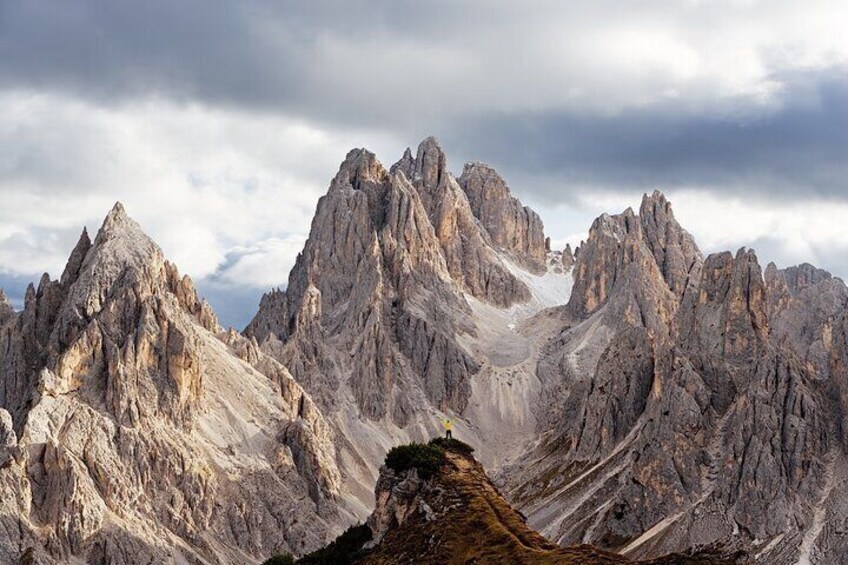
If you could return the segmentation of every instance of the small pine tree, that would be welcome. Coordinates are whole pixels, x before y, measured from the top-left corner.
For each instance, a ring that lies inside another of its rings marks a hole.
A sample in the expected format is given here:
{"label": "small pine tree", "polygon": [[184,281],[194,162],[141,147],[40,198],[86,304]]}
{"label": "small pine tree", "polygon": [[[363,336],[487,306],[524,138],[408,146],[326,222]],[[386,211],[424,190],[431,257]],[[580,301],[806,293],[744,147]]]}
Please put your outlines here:
{"label": "small pine tree", "polygon": [[412,443],[407,445],[397,446],[391,449],[386,456],[385,465],[399,473],[414,468],[416,469],[420,478],[427,480],[436,473],[444,462],[444,450],[437,445],[429,444]]}

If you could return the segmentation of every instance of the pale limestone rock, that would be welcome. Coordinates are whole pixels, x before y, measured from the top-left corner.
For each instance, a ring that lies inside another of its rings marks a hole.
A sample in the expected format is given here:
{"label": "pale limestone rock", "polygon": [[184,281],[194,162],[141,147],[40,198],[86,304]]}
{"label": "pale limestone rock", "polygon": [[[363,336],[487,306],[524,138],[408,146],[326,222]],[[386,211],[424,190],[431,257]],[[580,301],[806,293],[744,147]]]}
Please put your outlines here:
{"label": "pale limestone rock", "polygon": [[573,253],[570,244],[566,244],[566,245],[562,253],[562,265],[564,269],[569,270],[574,266],[576,255],[576,253]]}
{"label": "pale limestone rock", "polygon": [[[417,191],[438,239],[450,274],[460,285],[474,296],[501,306],[505,306],[528,300],[529,293],[525,285],[519,281],[501,263],[492,249],[491,238],[474,214],[468,197],[454,178],[447,170],[445,155],[436,138],[428,137],[419,145],[416,158],[410,165],[406,159],[402,159],[393,169],[406,175]],[[534,237],[541,237],[541,220],[533,231]],[[545,263],[543,252],[538,269]],[[510,201],[516,206],[521,206],[515,201]]]}
{"label": "pale limestone rock", "polygon": [[222,332],[210,308],[198,297],[189,277],[182,277],[118,203],[108,216],[93,243],[84,231],[59,282],[44,277],[37,288],[28,289],[24,310],[2,328],[0,414],[4,469],[0,469],[4,526],[20,531],[20,544],[0,539],[4,552],[17,560],[25,553],[44,562],[80,560],[93,563],[164,561],[234,563],[258,561],[274,551],[304,552],[321,545],[348,522],[332,434],[318,408],[282,366],[262,353],[257,343],[234,333]]}
{"label": "pale limestone rock", "polygon": [[17,437],[13,427],[11,416],[6,410],[0,409],[0,468],[8,466],[15,456],[17,449]]}
{"label": "pale limestone rock", "polygon": [[389,468],[384,466],[381,470],[379,479],[375,487],[376,498],[375,511],[368,517],[367,524],[372,532],[372,539],[366,546],[371,547],[378,545],[385,535],[393,529],[403,525],[413,513],[423,512],[423,508],[426,504],[420,495],[422,490],[426,488],[425,482],[419,478],[416,469],[412,469],[399,475]]}
{"label": "pale limestone rock", "polygon": [[473,213],[483,226],[496,247],[509,253],[522,265],[535,272],[543,272],[546,268],[546,257],[551,241],[545,238],[543,223],[537,214],[529,208],[524,206],[512,196],[505,182],[493,168],[482,163],[475,162],[466,164],[462,174],[457,180],[467,196]]}
{"label": "pale limestone rock", "polygon": [[[833,489],[830,476],[840,426],[833,426],[834,398],[848,398],[841,378],[825,386],[812,384],[803,373],[822,379],[845,366],[837,360],[845,349],[839,312],[844,312],[846,288],[816,269],[802,268],[787,277],[771,266],[764,280],[754,252],[743,249],[736,254],[715,254],[702,261],[690,237],[676,224],[666,199],[657,194],[644,199],[640,215],[601,216],[576,254],[575,285],[562,333],[546,347],[537,371],[550,393],[540,444],[500,474],[509,495],[544,533],[563,544],[587,542],[622,551],[630,557],[652,557],[698,545],[733,541],[773,563],[796,563],[806,530],[822,519],[819,500]],[[835,556],[845,545],[836,539],[810,538],[807,547]],[[827,503],[838,509],[848,494],[834,489]],[[766,549],[762,540],[775,540]]]}
{"label": "pale limestone rock", "polygon": [[3,289],[0,289],[0,327],[1,327],[11,320],[14,317],[15,313],[13,308],[9,302],[7,297]]}
{"label": "pale limestone rock", "polygon": [[460,329],[471,331],[468,307],[447,265],[445,251],[424,205],[435,186],[415,188],[408,180],[406,174],[425,182],[448,181],[439,152],[425,142],[419,150],[419,158],[397,166],[391,174],[385,171],[372,154],[364,150],[351,151],[319,204],[311,235],[291,274],[287,292],[267,295],[246,332],[279,358],[327,409],[338,409],[338,384],[346,383],[359,410],[367,418],[377,421],[386,417],[403,426],[410,412],[410,398],[422,392],[439,408],[462,410],[470,394],[468,379],[477,366],[457,344],[455,334]]}

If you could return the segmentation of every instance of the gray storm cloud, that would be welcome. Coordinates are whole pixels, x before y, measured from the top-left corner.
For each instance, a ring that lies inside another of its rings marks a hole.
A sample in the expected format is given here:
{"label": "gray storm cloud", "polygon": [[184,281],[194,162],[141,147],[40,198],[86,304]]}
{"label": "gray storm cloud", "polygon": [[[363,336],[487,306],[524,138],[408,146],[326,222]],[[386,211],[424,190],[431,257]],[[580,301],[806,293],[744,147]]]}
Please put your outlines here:
{"label": "gray storm cloud", "polygon": [[[844,1],[611,2],[399,1],[205,3],[156,0],[140,3],[46,0],[0,4],[0,199],[0,270],[14,288],[18,276],[56,269],[80,224],[92,226],[116,199],[123,199],[169,253],[213,293],[228,295],[228,312],[243,306],[272,281],[284,284],[292,246],[279,244],[304,237],[314,204],[349,146],[368,146],[390,164],[407,145],[433,133],[442,139],[454,171],[473,158],[493,163],[523,200],[541,206],[548,229],[557,240],[579,236],[602,207],[632,205],[642,191],[660,188],[712,209],[731,201],[761,219],[745,232],[692,216],[693,231],[708,247],[763,242],[771,257],[787,263],[810,251],[841,275],[848,267],[820,250],[847,248],[848,244],[809,217],[810,229],[774,236],[775,223],[784,210],[819,211],[818,201],[840,203],[826,208],[839,215],[848,199],[848,45],[843,38],[848,19]],[[685,217],[688,204],[675,202]]]}

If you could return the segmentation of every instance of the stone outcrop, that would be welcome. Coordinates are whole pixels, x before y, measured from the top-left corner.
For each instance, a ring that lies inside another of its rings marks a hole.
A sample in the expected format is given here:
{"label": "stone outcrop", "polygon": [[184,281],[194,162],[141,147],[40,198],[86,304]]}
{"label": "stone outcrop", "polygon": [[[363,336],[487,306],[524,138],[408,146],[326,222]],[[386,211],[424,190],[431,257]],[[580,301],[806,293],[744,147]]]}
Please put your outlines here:
{"label": "stone outcrop", "polygon": [[666,339],[673,325],[678,299],[666,284],[657,283],[662,279],[662,272],[655,258],[657,252],[651,248],[642,231],[643,221],[629,209],[622,214],[613,216],[605,214],[595,220],[573,268],[574,284],[567,309],[575,319],[585,319],[597,312],[602,312],[606,327],[641,326],[647,328],[651,336],[657,339]]}
{"label": "stone outcrop", "polygon": [[740,249],[735,258],[728,252],[711,255],[704,264],[702,279],[697,294],[693,293],[686,298],[681,313],[681,326],[680,347],[684,349],[690,362],[712,390],[716,411],[723,413],[735,397],[738,390],[747,385],[757,367],[757,362],[766,351],[768,344],[768,323],[765,287],[756,257],[752,251]]}
{"label": "stone outcrop", "polygon": [[0,409],[0,468],[6,467],[16,454],[17,446],[17,437],[13,425],[11,415],[5,409]]}
{"label": "stone outcrop", "polygon": [[[493,247],[493,239],[484,226],[489,222],[505,242],[512,239],[508,229],[495,227],[499,219],[480,223],[467,194],[447,170],[445,154],[435,138],[427,137],[419,146],[415,160],[403,158],[390,169],[395,173],[403,173],[416,189],[439,241],[450,276],[465,290],[476,297],[500,306],[506,306],[529,299],[528,289],[499,260]],[[518,248],[527,248],[516,256],[540,270],[544,263],[544,239],[540,220],[533,213],[534,219],[527,216],[526,227],[514,226],[514,230],[526,230],[526,236],[516,235],[515,240],[523,239],[527,243],[515,242]],[[473,189],[478,183],[469,176],[467,180],[480,212],[489,205],[483,200],[494,195],[482,194]],[[500,221],[506,221],[511,207],[521,207],[519,203],[506,193],[503,198]],[[511,221],[521,223],[519,218]]]}
{"label": "stone outcrop", "polygon": [[15,313],[14,310],[9,302],[5,293],[1,288],[0,290],[0,326],[4,325],[8,321],[13,317]]}
{"label": "stone outcrop", "polygon": [[[574,287],[569,304],[570,311],[577,317],[583,319],[600,309],[623,286],[643,285],[645,294],[666,294],[669,290],[677,299],[668,297],[672,303],[681,301],[685,291],[699,278],[703,259],[692,237],[676,222],[669,203],[662,194],[655,192],[652,196],[644,195],[638,216],[630,209],[619,215],[612,216],[605,214],[596,219],[590,230],[588,241],[581,243],[580,252],[574,259]],[[658,272],[665,284],[659,284],[654,273]]]}
{"label": "stone outcrop", "polygon": [[781,271],[791,295],[797,295],[801,292],[806,289],[833,278],[830,273],[822,269],[817,268],[807,262],[799,265],[786,268]]}
{"label": "stone outcrop", "polygon": [[641,221],[643,237],[654,256],[661,273],[670,290],[680,298],[688,288],[698,283],[703,258],[692,236],[678,224],[675,218],[670,204],[662,193],[655,191],[651,196],[645,195],[640,206],[639,217]]}
{"label": "stone outcrop", "polygon": [[372,539],[357,563],[376,564],[404,562],[437,563],[453,561],[519,563],[600,564],[625,563],[624,559],[586,547],[564,549],[558,547],[527,527],[521,515],[511,508],[488,478],[481,465],[461,449],[448,447],[444,452],[444,462],[440,470],[430,479],[420,479],[415,468],[397,473],[384,465],[375,489],[376,507],[366,523],[372,532]]}
{"label": "stone outcrop", "polygon": [[837,326],[848,304],[848,290],[843,282],[825,271],[806,265],[780,270],[773,263],[768,265],[765,274],[766,291],[771,338],[787,353],[792,352],[808,377],[816,379],[827,379],[830,372],[831,359],[835,345]]}
{"label": "stone outcrop", "polygon": [[562,259],[561,257],[563,267],[567,270],[569,270],[574,266],[575,260],[575,255],[572,251],[570,244],[566,244],[566,245],[562,253]]}

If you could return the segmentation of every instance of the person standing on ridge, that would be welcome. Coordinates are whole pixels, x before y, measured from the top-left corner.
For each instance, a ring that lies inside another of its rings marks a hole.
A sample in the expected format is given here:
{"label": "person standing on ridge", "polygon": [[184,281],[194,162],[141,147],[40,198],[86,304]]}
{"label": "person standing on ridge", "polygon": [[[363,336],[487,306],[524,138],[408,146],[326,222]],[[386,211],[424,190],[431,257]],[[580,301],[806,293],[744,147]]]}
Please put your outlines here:
{"label": "person standing on ridge", "polygon": [[453,423],[451,419],[445,419],[443,423],[445,430],[445,438],[448,439],[452,439],[452,425]]}

